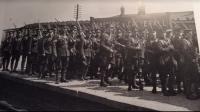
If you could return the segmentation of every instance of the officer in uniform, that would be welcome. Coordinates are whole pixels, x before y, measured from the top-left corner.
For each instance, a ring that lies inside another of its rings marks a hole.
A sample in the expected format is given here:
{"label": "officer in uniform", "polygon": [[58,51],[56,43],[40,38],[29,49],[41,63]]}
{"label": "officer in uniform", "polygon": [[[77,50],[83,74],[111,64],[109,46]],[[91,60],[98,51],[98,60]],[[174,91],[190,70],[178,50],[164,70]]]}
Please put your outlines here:
{"label": "officer in uniform", "polygon": [[11,72],[18,72],[16,71],[18,64],[21,53],[21,40],[22,36],[21,38],[22,34],[21,29],[17,29],[14,34],[14,38],[12,40],[12,52],[11,67]]}
{"label": "officer in uniform", "polygon": [[8,67],[10,62],[11,52],[10,53],[11,45],[11,41],[13,34],[11,30],[7,30],[6,33],[6,35],[5,40],[2,41],[1,50],[3,57],[3,71],[6,71],[4,70],[8,71]]}

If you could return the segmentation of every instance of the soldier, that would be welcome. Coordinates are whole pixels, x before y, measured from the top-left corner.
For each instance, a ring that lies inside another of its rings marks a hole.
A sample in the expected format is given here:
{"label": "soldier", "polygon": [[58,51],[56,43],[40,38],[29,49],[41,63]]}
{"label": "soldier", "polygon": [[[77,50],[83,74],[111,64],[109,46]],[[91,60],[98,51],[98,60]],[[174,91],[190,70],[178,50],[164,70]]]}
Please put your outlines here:
{"label": "soldier", "polygon": [[71,74],[71,76],[68,77],[71,78],[72,78],[72,74],[74,75],[75,73],[75,59],[76,51],[75,47],[77,34],[77,29],[75,26],[70,30],[72,30],[71,33],[71,35],[69,35],[68,48],[70,53],[69,60],[69,65],[68,70],[70,76]]}
{"label": "soldier", "polygon": [[31,75],[36,74],[38,66],[37,68],[38,49],[38,37],[36,31],[37,33],[36,29],[31,29],[30,31],[30,35],[28,41],[29,44],[27,45],[29,45],[28,50],[28,52],[29,50],[28,55],[29,53],[27,61],[27,66],[28,70],[27,71],[29,75]]}
{"label": "soldier", "polygon": [[[174,70],[175,72],[174,68],[176,68],[177,64],[176,60],[175,60],[173,55],[174,51],[174,47],[172,43],[171,42],[170,38],[171,34],[171,31],[167,31],[163,33],[163,36],[160,36],[160,39],[158,43],[159,55],[159,73],[161,81],[161,86],[163,94],[166,96],[176,95],[176,92],[174,90]],[[169,79],[168,84],[167,81],[167,77],[169,77]],[[168,88],[170,90],[167,90],[167,86]],[[168,75],[169,73],[169,76]]]}
{"label": "soldier", "polygon": [[54,60],[56,55],[58,54],[54,54],[57,52],[52,50],[56,50],[55,48],[55,44],[53,44],[53,35],[54,37],[53,33],[53,29],[52,28],[48,28],[47,31],[46,35],[45,36],[44,48],[45,56],[46,63],[45,65],[46,71],[45,69],[45,74],[43,74],[42,78],[44,78],[47,74],[48,72],[50,77],[51,76],[53,72],[53,67],[55,60]]}
{"label": "soldier", "polygon": [[90,64],[91,60],[92,46],[92,38],[96,36],[94,35],[96,35],[94,31],[89,31],[89,29],[87,33],[86,31],[86,36],[84,44],[84,50],[86,58],[86,61],[87,65],[85,69],[83,78],[86,80],[87,80],[87,77],[86,77],[89,73]]}
{"label": "soldier", "polygon": [[183,76],[184,92],[185,94],[188,99],[197,99],[198,97],[198,93],[197,95],[198,90],[197,88],[198,86],[196,85],[198,81],[197,74],[198,76],[198,72],[197,69],[198,71],[196,64],[196,51],[192,41],[192,31],[185,30],[184,34],[183,43],[182,51],[181,51],[183,54],[184,59],[183,66]]}
{"label": "soldier", "polygon": [[9,70],[8,67],[10,62],[11,52],[10,53],[11,45],[11,41],[13,34],[11,31],[6,31],[6,35],[5,40],[2,41],[1,50],[3,57],[3,71],[8,71]]}
{"label": "soldier", "polygon": [[114,41],[115,45],[115,48],[117,51],[115,55],[115,62],[116,60],[115,65],[114,74],[118,74],[117,75],[120,81],[122,81],[124,75],[123,72],[124,67],[123,64],[124,66],[125,54],[125,49],[126,41],[121,30],[119,29],[118,29],[116,38],[115,39],[115,43]]}
{"label": "soldier", "polygon": [[[58,59],[57,63],[59,67],[58,67],[61,71],[61,77],[60,81],[62,82],[66,82],[66,75],[68,66],[69,58],[68,43],[68,38],[66,34],[66,31],[61,29],[60,31],[59,29],[59,36],[57,40],[56,46],[57,50],[57,54],[58,58],[56,59]],[[59,83],[58,74],[57,72],[56,77],[56,84],[58,84]]]}
{"label": "soldier", "polygon": [[173,38],[171,38],[172,43],[175,49],[174,56],[177,61],[177,70],[175,71],[176,79],[177,89],[177,93],[181,93],[182,91],[181,86],[181,82],[183,82],[182,70],[183,68],[183,53],[182,55],[181,50],[183,46],[182,47],[183,41],[183,33],[181,29],[174,29],[173,34],[174,32]]}
{"label": "soldier", "polygon": [[47,32],[43,31],[42,33],[42,29],[39,28],[38,31],[38,62],[39,74],[39,78],[44,78],[45,73],[46,69],[45,64],[46,66],[45,48],[44,50],[45,39],[46,38],[44,38]]}
{"label": "soldier", "polygon": [[99,53],[100,44],[101,30],[97,29],[96,31],[96,35],[92,35],[92,39],[91,37],[92,41],[92,45],[91,58],[90,73],[90,78],[92,79],[96,77],[97,79],[97,75],[99,66],[98,65],[99,61],[99,57],[98,53]]}
{"label": "soldier", "polygon": [[[139,70],[138,63],[139,54],[141,51],[141,47],[137,32],[137,31],[136,29],[135,36],[133,37],[128,37],[129,43],[127,45],[127,50],[126,65],[126,72],[128,76],[128,91],[130,91],[133,89],[131,88],[138,89],[139,89],[139,87],[136,82],[136,79],[137,73],[141,72],[137,70]],[[144,89],[141,86],[140,90]]]}
{"label": "soldier", "polygon": [[24,34],[21,42],[22,48],[22,57],[21,68],[21,72],[24,73],[25,72],[24,69],[26,66],[25,65],[28,55],[28,45],[29,47],[28,42],[28,40],[29,36],[28,38],[29,34],[29,28],[26,27],[24,30]]}
{"label": "soldier", "polygon": [[99,57],[100,55],[99,60],[100,63],[99,64],[101,76],[101,79],[100,86],[104,87],[108,86],[108,79],[106,78],[109,78],[105,75],[107,75],[106,72],[108,68],[110,62],[109,61],[110,56],[112,55],[113,51],[111,47],[112,47],[112,44],[109,36],[104,30],[101,35],[100,46]]}
{"label": "soldier", "polygon": [[14,38],[12,40],[12,51],[11,66],[11,72],[18,72],[16,71],[18,64],[21,53],[21,35],[22,37],[21,29],[17,29],[14,34]]}
{"label": "soldier", "polygon": [[76,51],[76,64],[79,69],[78,73],[79,79],[80,77],[82,81],[83,80],[85,79],[85,72],[87,65],[86,58],[84,50],[84,45],[86,40],[85,39],[85,35],[82,30],[80,26],[79,25],[78,33],[76,41],[76,45],[75,45],[77,53]]}
{"label": "soldier", "polygon": [[158,51],[158,43],[157,32],[155,31],[153,31],[150,36],[150,38],[147,42],[146,47],[146,53],[148,56],[147,55],[149,62],[149,73],[151,74],[152,80],[152,87],[153,85],[152,93],[157,93],[156,84],[157,86],[157,78],[156,76],[158,72],[159,63],[158,58],[159,58]]}

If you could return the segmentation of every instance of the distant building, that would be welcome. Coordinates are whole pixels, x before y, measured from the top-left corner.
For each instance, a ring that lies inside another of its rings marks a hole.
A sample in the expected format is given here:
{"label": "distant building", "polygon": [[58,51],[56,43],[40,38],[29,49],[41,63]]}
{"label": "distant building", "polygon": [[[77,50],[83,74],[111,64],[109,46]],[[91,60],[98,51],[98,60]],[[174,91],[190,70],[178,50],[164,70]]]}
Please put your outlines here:
{"label": "distant building", "polygon": [[123,12],[121,7],[121,14],[116,16],[104,18],[93,18],[93,21],[97,22],[95,23],[102,22],[123,22],[128,23],[132,22],[136,23],[137,26],[141,28],[146,27],[150,27],[164,29],[170,28],[175,29],[173,28],[189,29],[196,30],[195,24],[193,11],[177,12],[172,12],[154,13],[145,13],[145,7],[143,6],[139,8],[138,9],[138,13],[136,14],[126,14],[122,16],[120,16],[126,12]]}

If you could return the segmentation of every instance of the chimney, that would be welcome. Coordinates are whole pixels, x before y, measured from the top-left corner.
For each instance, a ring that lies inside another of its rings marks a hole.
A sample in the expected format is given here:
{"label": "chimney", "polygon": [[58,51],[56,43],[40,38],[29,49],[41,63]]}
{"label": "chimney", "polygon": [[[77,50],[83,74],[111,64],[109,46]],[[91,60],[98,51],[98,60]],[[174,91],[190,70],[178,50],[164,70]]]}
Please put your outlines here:
{"label": "chimney", "polygon": [[145,13],[145,6],[143,2],[143,0],[140,0],[138,6],[138,15],[145,15],[146,11]]}
{"label": "chimney", "polygon": [[123,16],[125,15],[125,9],[122,5],[120,9],[121,13],[120,15]]}

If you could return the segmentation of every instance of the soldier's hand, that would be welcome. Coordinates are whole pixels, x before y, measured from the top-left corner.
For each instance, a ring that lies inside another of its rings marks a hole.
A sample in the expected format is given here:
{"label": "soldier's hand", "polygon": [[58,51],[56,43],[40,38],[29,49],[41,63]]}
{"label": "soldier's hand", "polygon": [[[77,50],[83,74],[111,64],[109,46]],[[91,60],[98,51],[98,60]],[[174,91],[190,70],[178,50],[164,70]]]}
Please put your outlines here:
{"label": "soldier's hand", "polygon": [[31,52],[28,52],[28,54],[31,54]]}

